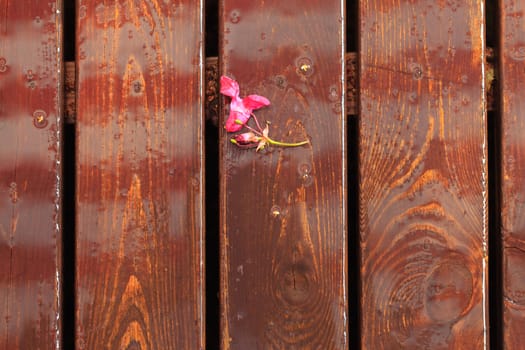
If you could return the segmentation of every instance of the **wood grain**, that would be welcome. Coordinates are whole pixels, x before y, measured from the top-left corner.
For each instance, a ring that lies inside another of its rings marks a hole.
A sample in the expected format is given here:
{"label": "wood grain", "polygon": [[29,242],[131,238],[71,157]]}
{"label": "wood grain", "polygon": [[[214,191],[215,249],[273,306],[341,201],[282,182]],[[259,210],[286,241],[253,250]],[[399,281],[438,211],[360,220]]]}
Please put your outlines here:
{"label": "wood grain", "polygon": [[62,99],[61,88],[61,1],[35,1],[26,0],[14,1],[0,0],[0,241],[0,349],[56,349],[60,344],[60,285],[61,277],[60,254],[60,167],[61,127],[60,108]]}
{"label": "wood grain", "polygon": [[[347,349],[347,325],[346,208],[344,87],[343,14],[340,1],[330,0],[248,2],[241,0],[223,0],[220,5],[221,19],[221,73],[239,81],[242,96],[255,93],[268,97],[272,103],[269,107],[256,111],[260,121],[271,121],[270,136],[290,142],[311,139],[311,145],[290,149],[271,147],[260,152],[238,148],[229,142],[231,135],[221,131],[221,273],[222,349]],[[228,112],[227,105],[222,111],[222,123]]]}
{"label": "wood grain", "polygon": [[488,347],[487,280],[487,176],[486,122],[483,73],[484,55],[482,1],[413,1],[373,0],[360,2],[359,10],[360,22],[360,188],[362,345],[364,349],[484,349]]}
{"label": "wood grain", "polygon": [[524,113],[525,103],[525,22],[523,18],[525,7],[524,2],[500,0],[501,16],[501,29],[500,76],[502,107],[502,178],[501,205],[503,260],[503,302],[504,312],[503,316],[504,344],[504,349],[522,349],[525,342],[525,335],[523,331],[525,324],[525,183],[525,117]]}
{"label": "wood grain", "polygon": [[78,0],[77,5],[77,72],[78,76],[77,123],[77,345],[78,349],[204,349],[203,180],[203,47],[202,2],[190,0],[174,1],[112,1]]}

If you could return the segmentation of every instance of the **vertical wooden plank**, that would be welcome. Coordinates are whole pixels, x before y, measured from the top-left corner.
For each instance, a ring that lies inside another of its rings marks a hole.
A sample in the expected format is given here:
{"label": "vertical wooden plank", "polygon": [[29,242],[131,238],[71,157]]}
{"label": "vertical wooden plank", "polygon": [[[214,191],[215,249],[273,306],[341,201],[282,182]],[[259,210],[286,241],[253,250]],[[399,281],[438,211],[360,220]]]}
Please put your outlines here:
{"label": "vertical wooden plank", "polygon": [[[270,137],[294,142],[309,138],[311,145],[295,148],[270,147],[262,151],[240,149],[228,142],[231,135],[222,130],[221,145],[221,266],[222,349],[343,349],[347,348],[346,241],[346,197],[343,45],[344,41],[343,2],[338,0],[281,1],[277,0],[260,1],[224,0],[220,4],[221,19],[221,73],[239,81],[242,97],[254,93],[268,97],[272,105],[256,111],[260,121],[271,121]],[[223,121],[229,110],[226,106],[223,110]]]}
{"label": "vertical wooden plank", "polygon": [[503,315],[504,349],[522,349],[525,342],[525,336],[523,332],[525,325],[525,131],[525,91],[525,23],[523,16],[525,9],[525,3],[517,1],[500,0],[501,20],[500,41],[501,45],[500,62],[500,77],[502,105],[502,178],[501,205],[503,261]]}
{"label": "vertical wooden plank", "polygon": [[487,177],[486,123],[483,72],[484,66],[483,1],[412,1],[372,0],[360,2],[360,179],[360,209],[362,276],[362,344],[365,349],[480,349],[488,347],[487,282]]}
{"label": "vertical wooden plank", "polygon": [[78,0],[77,5],[78,122],[77,173],[77,346],[82,349],[204,349],[203,253],[203,48],[202,1],[186,0],[168,1],[122,1]]}
{"label": "vertical wooden plank", "polygon": [[0,0],[0,138],[2,146],[0,154],[0,349],[54,349],[60,347],[60,236],[60,190],[61,66],[61,1]]}

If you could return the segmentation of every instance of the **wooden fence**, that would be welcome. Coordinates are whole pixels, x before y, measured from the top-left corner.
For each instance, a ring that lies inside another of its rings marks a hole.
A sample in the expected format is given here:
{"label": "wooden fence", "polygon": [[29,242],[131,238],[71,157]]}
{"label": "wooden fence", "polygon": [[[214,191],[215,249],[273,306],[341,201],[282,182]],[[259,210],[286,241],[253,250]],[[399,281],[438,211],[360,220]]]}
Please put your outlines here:
{"label": "wooden fence", "polygon": [[[525,2],[512,0],[402,0],[285,0],[162,0],[0,0],[0,349],[525,349],[525,164]],[[268,145],[261,151],[234,145],[223,126],[230,113],[230,97],[218,97],[220,75],[237,80],[242,98],[254,93],[268,98],[271,104],[254,112],[273,139],[289,142],[310,141],[306,145],[288,148]]]}

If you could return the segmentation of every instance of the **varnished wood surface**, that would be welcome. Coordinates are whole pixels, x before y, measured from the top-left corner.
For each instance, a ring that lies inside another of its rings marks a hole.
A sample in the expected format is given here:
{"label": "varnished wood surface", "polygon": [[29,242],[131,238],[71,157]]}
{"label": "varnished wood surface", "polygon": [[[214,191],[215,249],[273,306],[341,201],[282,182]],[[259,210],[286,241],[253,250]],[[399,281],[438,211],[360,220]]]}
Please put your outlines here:
{"label": "varnished wood surface", "polygon": [[387,1],[360,1],[360,188],[362,345],[364,349],[484,349],[488,347],[487,276],[487,175],[486,122],[482,72],[484,59],[482,1]]}
{"label": "varnished wood surface", "polygon": [[502,174],[501,209],[503,249],[503,302],[504,312],[503,319],[504,341],[504,349],[512,350],[523,349],[525,342],[525,268],[525,91],[525,21],[523,17],[525,6],[524,2],[500,0],[501,17],[501,28],[500,77],[502,109]]}
{"label": "varnished wood surface", "polygon": [[59,155],[61,144],[60,128],[61,82],[61,1],[38,1],[22,0],[16,1],[0,0],[0,138],[1,142],[0,159],[0,349],[55,349],[60,343],[59,291],[61,278],[60,261],[60,160]]}
{"label": "varnished wood surface", "polygon": [[193,0],[173,1],[114,1],[78,0],[77,5],[77,72],[78,76],[77,117],[77,283],[77,349],[204,349],[203,252],[203,49],[202,2]]}
{"label": "varnished wood surface", "polygon": [[[348,347],[347,331],[346,222],[345,135],[343,67],[343,15],[340,0],[285,1],[276,0],[264,1],[222,0],[221,5],[221,73],[239,81],[242,96],[255,93],[268,97],[272,105],[255,112],[260,121],[271,121],[270,136],[292,142],[310,138],[311,145],[290,149],[272,147],[260,152],[239,149],[229,142],[229,137],[221,127],[221,301],[222,349],[344,349]],[[227,116],[227,105],[222,111],[222,124]]]}

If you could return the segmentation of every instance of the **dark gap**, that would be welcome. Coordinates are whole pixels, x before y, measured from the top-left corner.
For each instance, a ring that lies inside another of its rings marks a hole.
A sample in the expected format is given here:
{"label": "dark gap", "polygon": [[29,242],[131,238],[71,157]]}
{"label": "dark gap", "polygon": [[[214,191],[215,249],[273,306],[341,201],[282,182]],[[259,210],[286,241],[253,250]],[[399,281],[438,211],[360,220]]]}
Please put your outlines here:
{"label": "dark gap", "polygon": [[[70,123],[64,123],[63,130],[62,180],[62,189],[63,193],[62,202],[62,287],[61,295],[62,313],[61,317],[62,321],[62,349],[75,349],[75,268],[76,264],[75,249],[75,172],[76,165],[75,154],[75,125]],[[75,61],[75,0],[64,0],[63,23],[63,61]]]}
{"label": "dark gap", "polygon": [[207,0],[206,3],[205,20],[206,32],[205,51],[206,57],[218,56],[218,44],[219,40],[218,29],[218,0]]}
{"label": "dark gap", "polygon": [[[205,203],[206,219],[206,244],[205,248],[206,290],[206,349],[220,349],[220,304],[219,299],[220,277],[219,213],[219,172],[218,129],[216,116],[206,116],[205,135],[206,199]],[[206,57],[218,56],[218,12],[218,0],[206,0],[205,22],[206,30],[205,51]]]}
{"label": "dark gap", "polygon": [[503,342],[503,298],[502,263],[501,218],[500,214],[501,204],[501,129],[501,109],[500,88],[497,80],[499,67],[497,57],[500,51],[499,33],[499,9],[497,0],[486,0],[486,41],[487,47],[493,48],[494,56],[487,59],[494,65],[496,79],[492,85],[494,100],[494,110],[487,113],[487,121],[488,170],[489,224],[489,277],[488,281],[489,295],[489,307],[490,349],[501,349]]}
{"label": "dark gap", "polygon": [[64,0],[63,26],[63,39],[64,45],[63,50],[64,58],[63,56],[64,61],[75,61],[75,12],[75,0]]}
{"label": "dark gap", "polygon": [[[357,115],[352,115],[347,117],[347,172],[348,182],[347,186],[348,210],[348,281],[349,349],[361,349],[360,321],[360,251],[359,222],[359,169],[358,165],[359,157],[359,120]],[[358,0],[346,0],[346,52],[358,52]]]}

